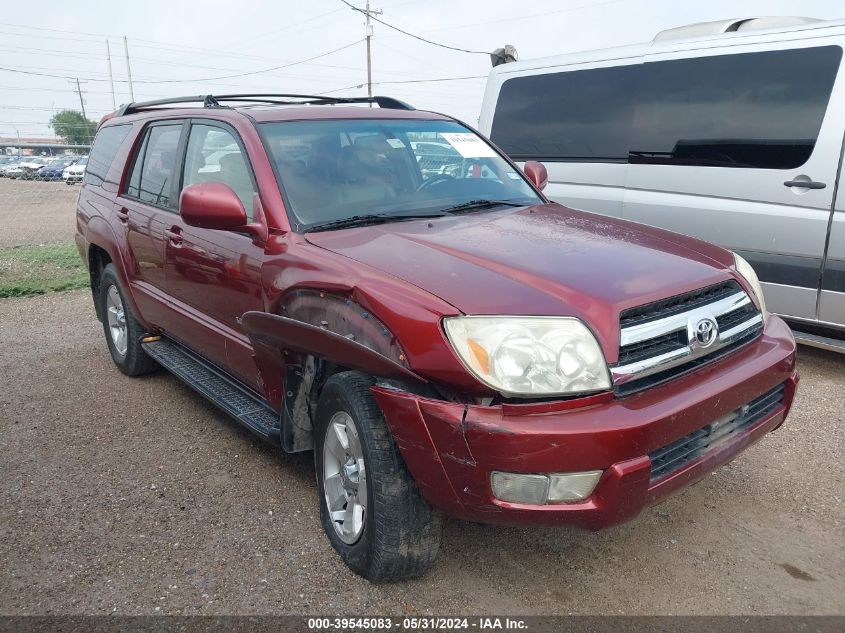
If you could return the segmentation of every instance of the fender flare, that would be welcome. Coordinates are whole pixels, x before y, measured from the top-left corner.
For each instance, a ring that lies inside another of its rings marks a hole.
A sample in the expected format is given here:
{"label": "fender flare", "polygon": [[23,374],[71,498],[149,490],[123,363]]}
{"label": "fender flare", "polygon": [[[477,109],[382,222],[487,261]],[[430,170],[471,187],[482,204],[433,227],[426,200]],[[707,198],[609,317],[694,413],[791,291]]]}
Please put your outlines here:
{"label": "fender flare", "polygon": [[[310,450],[314,447],[312,413],[308,403],[315,372],[315,358],[381,378],[394,379],[420,384],[428,382],[405,366],[362,344],[323,328],[301,321],[268,313],[254,311],[245,313],[239,323],[252,342],[260,372],[281,371],[284,375],[281,401],[280,430],[281,447],[288,453]],[[293,353],[297,360],[289,363],[287,357]],[[271,376],[266,376],[264,382],[269,384]]]}
{"label": "fender flare", "polygon": [[86,248],[85,257],[88,258],[91,246],[95,246],[106,252],[115,268],[125,296],[125,300],[130,304],[130,308],[137,319],[148,329],[149,325],[145,322],[133,295],[129,282],[129,276],[127,272],[127,264],[124,258],[124,254],[116,244],[115,236],[112,228],[103,218],[96,216],[89,220],[85,236]]}
{"label": "fender flare", "polygon": [[427,384],[427,380],[401,364],[355,341],[325,329],[298,320],[262,312],[252,311],[244,314],[241,319],[240,324],[249,337],[253,344],[298,354],[320,358],[348,368],[358,370],[374,376],[415,381]]}

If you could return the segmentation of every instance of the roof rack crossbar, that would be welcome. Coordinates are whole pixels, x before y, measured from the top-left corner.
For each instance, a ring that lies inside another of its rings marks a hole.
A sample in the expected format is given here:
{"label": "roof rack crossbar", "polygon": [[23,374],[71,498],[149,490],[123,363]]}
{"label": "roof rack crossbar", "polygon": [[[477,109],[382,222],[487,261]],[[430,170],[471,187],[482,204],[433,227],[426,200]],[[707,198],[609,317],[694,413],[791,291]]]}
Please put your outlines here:
{"label": "roof rack crossbar", "polygon": [[167,98],[142,102],[132,102],[123,105],[116,111],[116,116],[123,116],[149,108],[159,106],[201,102],[205,108],[227,107],[222,102],[239,101],[243,102],[282,105],[333,105],[363,103],[373,103],[382,108],[408,110],[414,110],[413,106],[395,98],[382,96],[364,97],[333,97],[321,95],[312,95],[285,93],[248,93],[250,94],[200,95]]}

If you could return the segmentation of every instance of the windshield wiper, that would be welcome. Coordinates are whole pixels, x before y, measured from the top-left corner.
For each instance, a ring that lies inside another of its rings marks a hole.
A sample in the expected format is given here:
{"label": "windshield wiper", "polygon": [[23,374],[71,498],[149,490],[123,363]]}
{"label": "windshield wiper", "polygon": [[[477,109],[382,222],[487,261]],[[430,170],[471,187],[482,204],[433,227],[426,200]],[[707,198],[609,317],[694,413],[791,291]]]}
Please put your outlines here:
{"label": "windshield wiper", "polygon": [[530,205],[525,203],[508,200],[476,199],[442,209],[442,213],[454,214],[498,206],[522,207]]}
{"label": "windshield wiper", "polygon": [[394,214],[388,213],[355,215],[350,217],[333,220],[316,224],[306,228],[304,232],[312,232],[378,224],[394,221],[403,220],[423,219],[441,217],[445,214],[442,211],[437,213],[419,214]]}

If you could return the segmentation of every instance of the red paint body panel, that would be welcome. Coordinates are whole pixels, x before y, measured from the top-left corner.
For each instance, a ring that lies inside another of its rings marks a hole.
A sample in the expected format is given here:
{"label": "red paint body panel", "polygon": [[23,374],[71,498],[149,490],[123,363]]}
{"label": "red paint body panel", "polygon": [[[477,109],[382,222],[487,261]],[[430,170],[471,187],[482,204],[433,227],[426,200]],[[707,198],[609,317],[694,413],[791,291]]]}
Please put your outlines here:
{"label": "red paint body panel", "polygon": [[[381,321],[404,350],[409,373],[442,388],[451,400],[433,400],[379,386],[373,391],[404,458],[427,500],[447,512],[474,520],[498,523],[574,524],[594,529],[628,519],[645,507],[704,475],[782,422],[791,404],[796,383],[794,342],[786,325],[771,317],[762,336],[740,350],[684,376],[620,399],[608,393],[567,401],[479,406],[480,399],[497,395],[468,372],[449,346],[442,328],[442,317],[464,314],[576,315],[595,333],[609,364],[618,360],[620,311],[731,278],[748,287],[732,268],[730,252],[692,238],[620,220],[583,213],[554,204],[300,235],[292,231],[275,173],[255,124],[264,121],[359,118],[449,119],[441,114],[371,108],[310,106],[285,108],[182,108],[111,117],[103,124],[132,126],[100,188],[83,185],[77,209],[77,244],[83,256],[98,247],[115,263],[128,302],[146,329],[176,338],[281,410],[286,362],[276,347],[253,344],[238,318],[251,311],[275,316],[288,295],[302,289],[346,296]],[[258,186],[257,227],[249,233],[192,227],[173,209],[158,208],[124,196],[133,154],[149,121],[204,119],[227,123],[240,138]],[[657,484],[651,484],[648,453],[694,431],[781,383],[787,384],[784,408]],[[521,472],[565,472],[600,469],[605,473],[590,499],[576,504],[535,507],[502,503],[491,498],[490,470]],[[369,358],[363,368],[386,367]],[[341,354],[327,342],[323,354]]]}

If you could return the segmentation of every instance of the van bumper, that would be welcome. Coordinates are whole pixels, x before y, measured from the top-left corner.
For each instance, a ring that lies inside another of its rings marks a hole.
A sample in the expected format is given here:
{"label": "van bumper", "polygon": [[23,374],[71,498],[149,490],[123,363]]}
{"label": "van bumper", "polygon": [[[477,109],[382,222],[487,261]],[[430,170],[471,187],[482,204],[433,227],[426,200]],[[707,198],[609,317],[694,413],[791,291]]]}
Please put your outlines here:
{"label": "van bumper", "polygon": [[[792,405],[798,381],[794,338],[785,323],[772,315],[760,337],[742,349],[686,375],[629,396],[583,399],[581,408],[571,408],[576,401],[530,405],[475,406],[429,399],[377,385],[372,390],[408,467],[425,499],[445,513],[474,521],[498,524],[570,525],[595,530],[632,519],[644,509],[700,479],[782,424]],[[597,470],[604,471],[590,496],[578,502],[540,505],[509,503],[493,497],[491,472],[526,473],[567,473]],[[659,451],[782,386],[775,404],[733,432],[658,477],[652,477],[652,457]]]}

